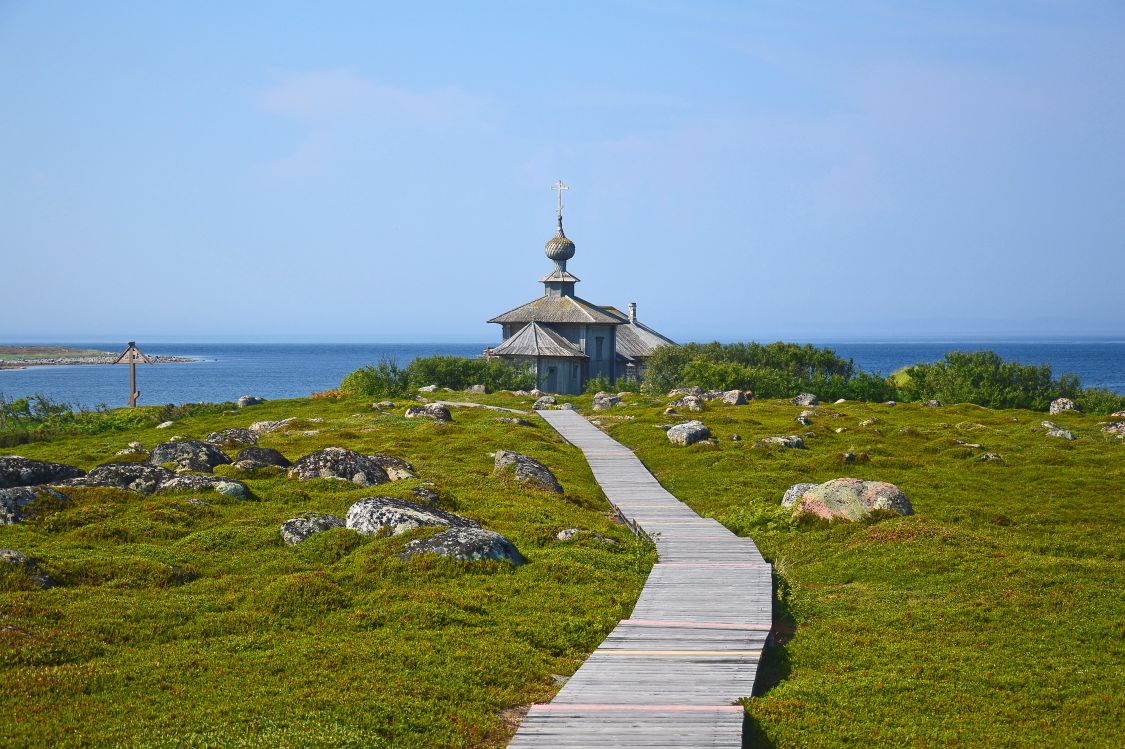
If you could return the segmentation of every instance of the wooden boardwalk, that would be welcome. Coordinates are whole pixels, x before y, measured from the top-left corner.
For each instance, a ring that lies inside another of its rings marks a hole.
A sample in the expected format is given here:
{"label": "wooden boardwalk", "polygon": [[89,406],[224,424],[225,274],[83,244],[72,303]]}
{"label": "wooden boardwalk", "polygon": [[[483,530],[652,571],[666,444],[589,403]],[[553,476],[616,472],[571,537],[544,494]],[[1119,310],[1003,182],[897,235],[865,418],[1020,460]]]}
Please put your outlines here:
{"label": "wooden boardwalk", "polygon": [[600,486],[625,520],[654,538],[659,556],[630,618],[620,622],[549,704],[532,706],[508,749],[568,749],[574,747],[741,747],[744,710],[735,701],[752,693],[760,655],[771,625],[772,571],[751,540],[738,537],[714,520],[701,518],[661,486],[633,453],[572,410],[550,410],[537,412],[568,441],[583,451]]}

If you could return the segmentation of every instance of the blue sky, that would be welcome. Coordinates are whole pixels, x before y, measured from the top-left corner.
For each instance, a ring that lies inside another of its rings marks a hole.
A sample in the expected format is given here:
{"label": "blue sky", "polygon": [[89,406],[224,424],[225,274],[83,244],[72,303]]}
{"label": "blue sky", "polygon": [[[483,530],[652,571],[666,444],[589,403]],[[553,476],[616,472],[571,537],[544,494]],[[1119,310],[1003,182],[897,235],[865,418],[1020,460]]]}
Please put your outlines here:
{"label": "blue sky", "polygon": [[552,181],[568,181],[566,225],[578,251],[570,266],[583,297],[600,304],[640,303],[640,318],[677,339],[830,339],[943,336],[1122,334],[1125,325],[1125,4],[1118,2],[760,2],[434,3],[0,2],[0,340],[492,341],[499,330],[483,321],[542,292],[536,280],[550,269],[541,248],[554,229]]}

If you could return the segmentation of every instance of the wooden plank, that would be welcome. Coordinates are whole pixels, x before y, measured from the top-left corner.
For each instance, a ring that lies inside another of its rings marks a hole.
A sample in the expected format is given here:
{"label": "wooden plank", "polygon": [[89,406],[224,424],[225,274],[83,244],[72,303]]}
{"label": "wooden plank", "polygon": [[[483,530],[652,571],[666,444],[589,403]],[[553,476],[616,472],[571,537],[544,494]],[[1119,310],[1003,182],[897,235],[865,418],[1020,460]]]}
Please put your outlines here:
{"label": "wooden plank", "polygon": [[538,412],[566,441],[582,450],[599,484],[623,521],[654,539],[658,557],[630,618],[620,622],[549,704],[533,706],[508,747],[512,749],[596,747],[740,747],[744,710],[734,702],[752,693],[757,667],[772,621],[772,571],[751,540],[736,536],[715,520],[700,517],[661,486],[635,455],[572,410]]}

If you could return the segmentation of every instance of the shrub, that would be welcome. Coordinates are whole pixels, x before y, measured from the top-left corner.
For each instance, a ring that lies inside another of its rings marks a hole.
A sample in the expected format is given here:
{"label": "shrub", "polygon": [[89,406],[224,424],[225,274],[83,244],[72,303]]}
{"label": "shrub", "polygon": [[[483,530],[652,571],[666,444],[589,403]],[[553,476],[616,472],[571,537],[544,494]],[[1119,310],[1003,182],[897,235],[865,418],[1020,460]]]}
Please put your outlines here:
{"label": "shrub", "polygon": [[393,361],[386,361],[374,366],[363,367],[348,374],[341,383],[339,390],[348,395],[383,396],[400,396],[413,389],[429,385],[462,390],[472,385],[483,384],[491,391],[506,389],[527,390],[536,386],[534,374],[526,368],[496,359],[489,360],[450,356],[432,356],[413,360],[403,369]]}
{"label": "shrub", "polygon": [[338,390],[347,395],[380,396],[402,396],[409,388],[409,380],[406,370],[402,369],[393,361],[384,361],[377,365],[364,367],[353,371],[344,377]]}

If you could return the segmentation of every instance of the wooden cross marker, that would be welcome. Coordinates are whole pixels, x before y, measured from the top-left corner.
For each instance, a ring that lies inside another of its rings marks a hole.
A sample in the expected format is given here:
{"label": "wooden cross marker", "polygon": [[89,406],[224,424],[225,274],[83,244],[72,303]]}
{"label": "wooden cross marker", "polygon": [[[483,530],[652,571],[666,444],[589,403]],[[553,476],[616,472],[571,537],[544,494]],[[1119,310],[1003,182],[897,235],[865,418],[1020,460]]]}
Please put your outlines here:
{"label": "wooden cross marker", "polygon": [[127,363],[130,365],[130,395],[128,403],[129,407],[136,407],[140,394],[136,386],[136,365],[138,361],[147,364],[152,364],[151,360],[137,348],[135,342],[129,341],[126,350],[113,362],[114,364]]}

